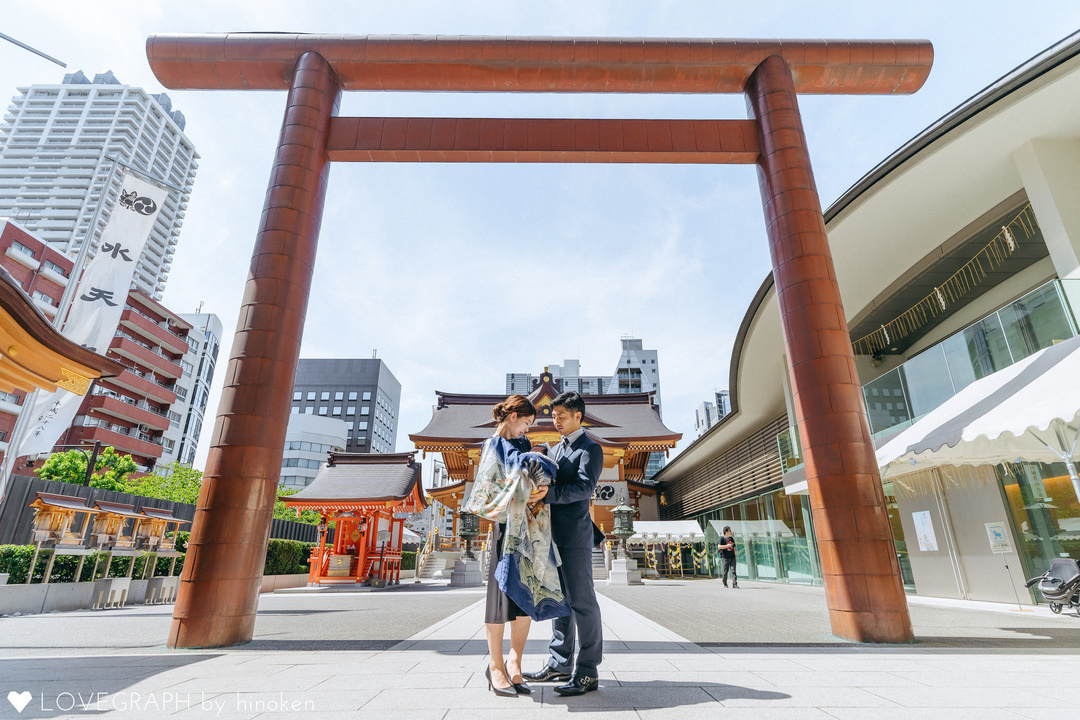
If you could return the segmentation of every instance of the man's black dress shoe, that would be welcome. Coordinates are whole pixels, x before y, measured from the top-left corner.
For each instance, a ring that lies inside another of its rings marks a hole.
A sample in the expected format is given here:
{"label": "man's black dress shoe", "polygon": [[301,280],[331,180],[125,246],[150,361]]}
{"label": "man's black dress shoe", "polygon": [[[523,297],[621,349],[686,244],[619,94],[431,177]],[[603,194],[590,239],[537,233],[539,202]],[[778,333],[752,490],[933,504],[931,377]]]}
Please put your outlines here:
{"label": "man's black dress shoe", "polygon": [[572,696],[581,695],[598,689],[598,678],[579,675],[573,675],[567,684],[555,687],[554,690],[557,694],[565,696]]}
{"label": "man's black dress shoe", "polygon": [[551,667],[550,665],[546,665],[542,670],[534,673],[522,673],[523,677],[527,680],[537,682],[559,682],[569,680],[571,676],[569,673],[563,672]]}

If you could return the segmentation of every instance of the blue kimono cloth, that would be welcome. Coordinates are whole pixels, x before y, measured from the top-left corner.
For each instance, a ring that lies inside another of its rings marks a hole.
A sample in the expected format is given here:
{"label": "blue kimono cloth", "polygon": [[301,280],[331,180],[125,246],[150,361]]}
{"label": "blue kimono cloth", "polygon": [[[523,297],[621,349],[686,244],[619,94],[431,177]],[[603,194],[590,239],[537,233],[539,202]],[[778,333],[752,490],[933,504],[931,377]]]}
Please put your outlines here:
{"label": "blue kimono cloth", "polygon": [[571,611],[559,580],[557,551],[551,540],[551,522],[547,504],[541,503],[535,513],[528,507],[528,498],[539,486],[550,484],[557,471],[555,463],[539,453],[522,452],[510,441],[497,435],[484,442],[471,494],[462,510],[489,520],[507,524],[502,553],[495,571],[495,577],[501,590],[534,620],[546,620],[569,615]]}

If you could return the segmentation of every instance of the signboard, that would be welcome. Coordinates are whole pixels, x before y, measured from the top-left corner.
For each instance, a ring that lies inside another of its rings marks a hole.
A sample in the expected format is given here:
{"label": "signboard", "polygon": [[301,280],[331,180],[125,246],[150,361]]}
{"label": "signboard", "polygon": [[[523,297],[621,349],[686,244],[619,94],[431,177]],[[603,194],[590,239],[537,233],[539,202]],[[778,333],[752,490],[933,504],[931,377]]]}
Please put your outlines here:
{"label": "signboard", "polygon": [[616,506],[621,502],[628,501],[629,496],[628,491],[627,482],[623,481],[616,481],[610,482],[600,481],[597,486],[593,496],[593,504],[599,506]]}
{"label": "signboard", "polygon": [[377,532],[377,542],[382,543],[389,542],[391,538],[391,532],[389,531],[382,530]]}
{"label": "signboard", "polygon": [[1012,552],[1009,540],[1009,535],[1006,529],[1004,522],[995,522],[993,523],[985,523],[987,533],[991,548],[992,554],[1006,554]]}
{"label": "signboard", "polygon": [[930,512],[928,511],[920,511],[912,513],[916,536],[920,550],[933,552],[939,550]]}

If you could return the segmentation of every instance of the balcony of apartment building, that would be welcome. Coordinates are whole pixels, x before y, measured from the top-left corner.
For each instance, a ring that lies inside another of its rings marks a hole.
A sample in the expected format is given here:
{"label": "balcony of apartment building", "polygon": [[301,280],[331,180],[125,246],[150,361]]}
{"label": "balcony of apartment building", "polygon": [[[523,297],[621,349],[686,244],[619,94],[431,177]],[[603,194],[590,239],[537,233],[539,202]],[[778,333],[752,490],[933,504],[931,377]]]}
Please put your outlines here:
{"label": "balcony of apartment building", "polygon": [[187,352],[188,347],[185,339],[168,328],[167,323],[157,321],[148,315],[129,305],[123,311],[120,321],[120,326],[127,329],[132,333],[151,343],[163,346],[174,353],[182,355]]}
{"label": "balcony of apartment building", "polygon": [[170,405],[178,399],[174,391],[175,381],[159,378],[136,367],[129,367],[118,376],[107,379],[107,383],[142,397],[146,397],[166,405]]}
{"label": "balcony of apartment building", "polygon": [[98,417],[105,416],[149,427],[156,430],[163,431],[169,429],[169,420],[164,411],[142,399],[136,399],[107,388],[96,386],[93,394],[87,396],[83,404],[82,413]]}
{"label": "balcony of apartment building", "polygon": [[161,350],[159,346],[149,344],[123,329],[117,329],[109,348],[114,354],[143,366],[151,369],[155,375],[174,380],[182,376],[182,369],[180,365]]}
{"label": "balcony of apartment building", "polygon": [[111,423],[105,420],[87,417],[82,425],[73,426],[68,437],[68,444],[77,444],[101,442],[103,446],[112,446],[119,452],[132,455],[134,460],[140,465],[148,466],[163,455],[162,440],[137,429]]}

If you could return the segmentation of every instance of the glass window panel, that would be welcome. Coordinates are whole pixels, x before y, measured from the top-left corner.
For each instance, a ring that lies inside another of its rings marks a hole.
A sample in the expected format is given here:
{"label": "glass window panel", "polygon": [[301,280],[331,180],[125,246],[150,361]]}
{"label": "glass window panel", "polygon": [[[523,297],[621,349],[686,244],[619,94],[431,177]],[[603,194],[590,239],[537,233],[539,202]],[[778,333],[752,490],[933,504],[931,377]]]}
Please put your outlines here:
{"label": "glass window panel", "polygon": [[1027,576],[1033,577],[1046,571],[1052,559],[1059,557],[1069,557],[1080,560],[1080,504],[1064,463],[1043,464],[1022,463],[1010,465],[1008,473],[1001,465],[994,467],[1004,486],[1013,523],[1017,533]]}
{"label": "glass window panel", "polygon": [[[911,419],[906,402],[903,397],[902,382],[899,369],[894,369],[866,385],[863,389],[871,426],[873,432],[877,433]],[[888,403],[881,401],[880,396],[896,397]]]}
{"label": "glass window panel", "polygon": [[910,411],[914,417],[922,416],[939,406],[954,394],[952,383],[949,376],[949,368],[942,345],[937,345],[909,360],[902,367],[905,384],[906,395],[910,402]]}
{"label": "glass window panel", "polygon": [[309,391],[307,394],[307,400],[312,401],[316,399],[316,393],[313,391]]}
{"label": "glass window panel", "polygon": [[1066,311],[1055,284],[1050,282],[1001,310],[999,314],[1014,360],[1019,360],[1051,345],[1055,342],[1072,337],[1072,331]]}
{"label": "glass window panel", "polygon": [[973,365],[972,365],[963,332],[946,339],[941,345],[947,361],[954,388],[957,393],[977,379]]}
{"label": "glass window panel", "polygon": [[985,377],[1012,364],[1012,359],[999,318],[996,313],[963,330],[962,334],[967,347],[969,362],[977,379]]}
{"label": "glass window panel", "polygon": [[343,400],[343,393],[342,391],[338,391],[336,392],[335,393],[335,401],[339,401]]}

